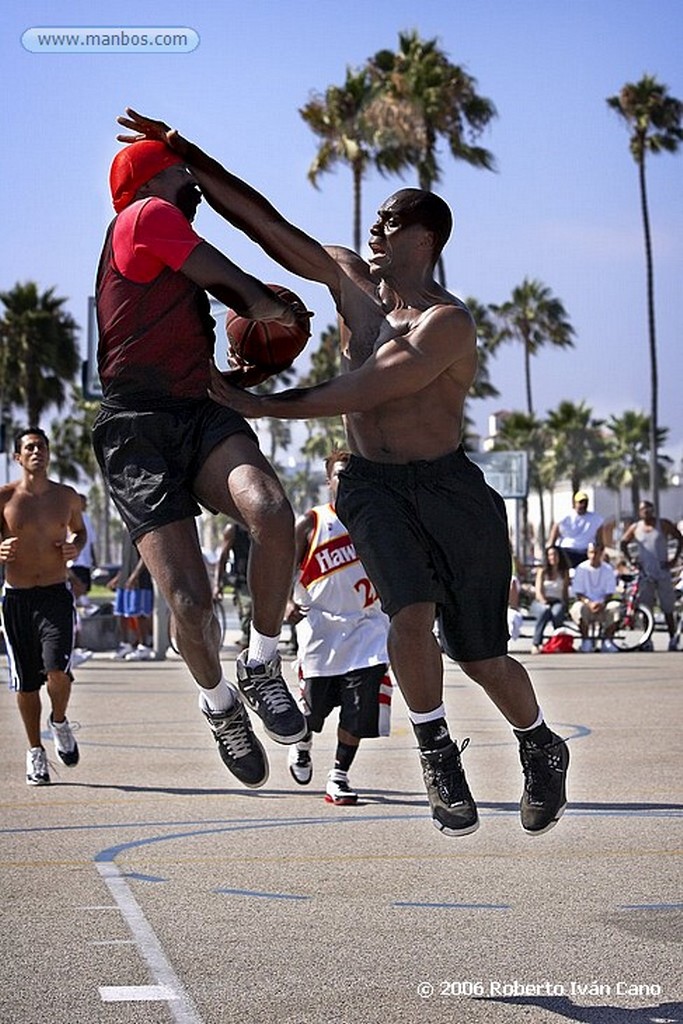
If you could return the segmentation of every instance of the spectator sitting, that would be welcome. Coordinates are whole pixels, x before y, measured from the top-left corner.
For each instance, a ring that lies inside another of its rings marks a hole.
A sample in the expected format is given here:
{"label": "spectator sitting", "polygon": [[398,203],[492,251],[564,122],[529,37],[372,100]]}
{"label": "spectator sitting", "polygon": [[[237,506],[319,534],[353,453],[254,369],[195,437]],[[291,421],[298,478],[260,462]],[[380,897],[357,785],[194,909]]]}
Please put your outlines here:
{"label": "spectator sitting", "polygon": [[570,613],[573,620],[579,627],[582,638],[580,651],[587,654],[594,650],[594,643],[589,634],[589,627],[595,623],[600,623],[604,628],[602,647],[603,653],[617,653],[618,649],[612,639],[622,602],[610,599],[617,591],[617,574],[610,564],[604,560],[604,545],[598,541],[588,544],[588,559],[576,567],[573,585],[575,600],[571,607]]}
{"label": "spectator sitting", "polygon": [[539,653],[543,640],[543,636],[546,625],[551,621],[555,629],[559,628],[566,617],[569,603],[569,573],[559,550],[556,546],[550,546],[545,549],[544,563],[537,569],[535,581],[535,599],[542,607],[535,624],[532,646],[532,653]]}

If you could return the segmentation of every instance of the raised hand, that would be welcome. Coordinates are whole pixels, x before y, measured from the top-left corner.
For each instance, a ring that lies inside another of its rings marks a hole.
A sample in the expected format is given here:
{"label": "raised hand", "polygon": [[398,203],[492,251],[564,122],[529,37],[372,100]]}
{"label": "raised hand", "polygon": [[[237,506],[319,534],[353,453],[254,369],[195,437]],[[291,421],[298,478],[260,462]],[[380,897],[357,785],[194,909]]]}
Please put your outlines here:
{"label": "raised hand", "polygon": [[117,116],[117,122],[124,127],[136,133],[132,135],[122,134],[117,135],[117,140],[126,143],[132,143],[148,139],[155,140],[163,142],[176,152],[183,156],[186,154],[188,143],[176,130],[169,127],[165,122],[148,117],[139,113],[132,108],[126,107],[126,116]]}

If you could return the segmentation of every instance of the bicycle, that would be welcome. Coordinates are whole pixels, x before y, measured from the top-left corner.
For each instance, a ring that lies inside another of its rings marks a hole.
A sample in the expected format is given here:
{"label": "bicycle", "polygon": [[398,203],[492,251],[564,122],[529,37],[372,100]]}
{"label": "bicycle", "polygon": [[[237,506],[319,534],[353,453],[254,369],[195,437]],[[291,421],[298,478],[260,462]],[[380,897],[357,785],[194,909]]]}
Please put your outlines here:
{"label": "bicycle", "polygon": [[[650,641],[655,628],[654,615],[648,606],[639,604],[641,582],[645,578],[642,570],[637,569],[633,574],[625,574],[620,576],[625,588],[623,594],[619,595],[621,606],[617,620],[609,637],[620,651],[629,652],[644,648]],[[589,626],[589,639],[601,642],[606,639],[604,623],[594,622]],[[552,634],[570,633],[580,637],[581,631],[571,618]]]}

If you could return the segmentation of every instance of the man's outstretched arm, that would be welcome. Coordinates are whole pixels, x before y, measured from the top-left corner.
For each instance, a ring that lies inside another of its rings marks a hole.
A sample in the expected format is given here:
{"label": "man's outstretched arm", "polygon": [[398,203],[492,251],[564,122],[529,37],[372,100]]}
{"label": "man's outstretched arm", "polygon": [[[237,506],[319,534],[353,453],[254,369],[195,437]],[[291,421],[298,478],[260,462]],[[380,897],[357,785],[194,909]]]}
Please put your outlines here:
{"label": "man's outstretched arm", "polygon": [[326,285],[336,298],[339,293],[339,270],[335,261],[319,242],[285,219],[267,199],[165,123],[142,115],[131,108],[126,108],[126,115],[117,119],[122,126],[135,132],[135,136],[119,135],[118,140],[125,142],[135,142],[142,138],[151,138],[162,141],[181,156],[194,174],[207,201],[218,213],[260,245],[268,255],[294,274]]}

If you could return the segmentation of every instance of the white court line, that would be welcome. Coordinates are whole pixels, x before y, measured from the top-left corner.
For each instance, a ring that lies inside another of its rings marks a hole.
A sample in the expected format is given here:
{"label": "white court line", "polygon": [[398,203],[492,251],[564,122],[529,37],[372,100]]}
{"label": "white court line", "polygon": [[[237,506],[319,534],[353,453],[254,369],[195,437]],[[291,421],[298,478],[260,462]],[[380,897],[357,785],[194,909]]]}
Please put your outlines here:
{"label": "white court line", "polygon": [[[126,998],[158,1000],[163,999],[168,1001],[169,1010],[177,1024],[204,1024],[189,996],[168,960],[160,943],[120,871],[113,862],[96,863],[97,869],[133,934],[137,947],[148,966],[156,985],[150,986],[114,987],[100,988],[100,995],[105,1002],[105,992],[142,992],[158,993],[145,996],[118,996],[117,1001]],[[162,990],[165,994],[159,995]]]}
{"label": "white court line", "polygon": [[99,987],[99,992],[103,1002],[137,1001],[170,1001],[177,998],[175,994],[164,986],[109,986]]}

